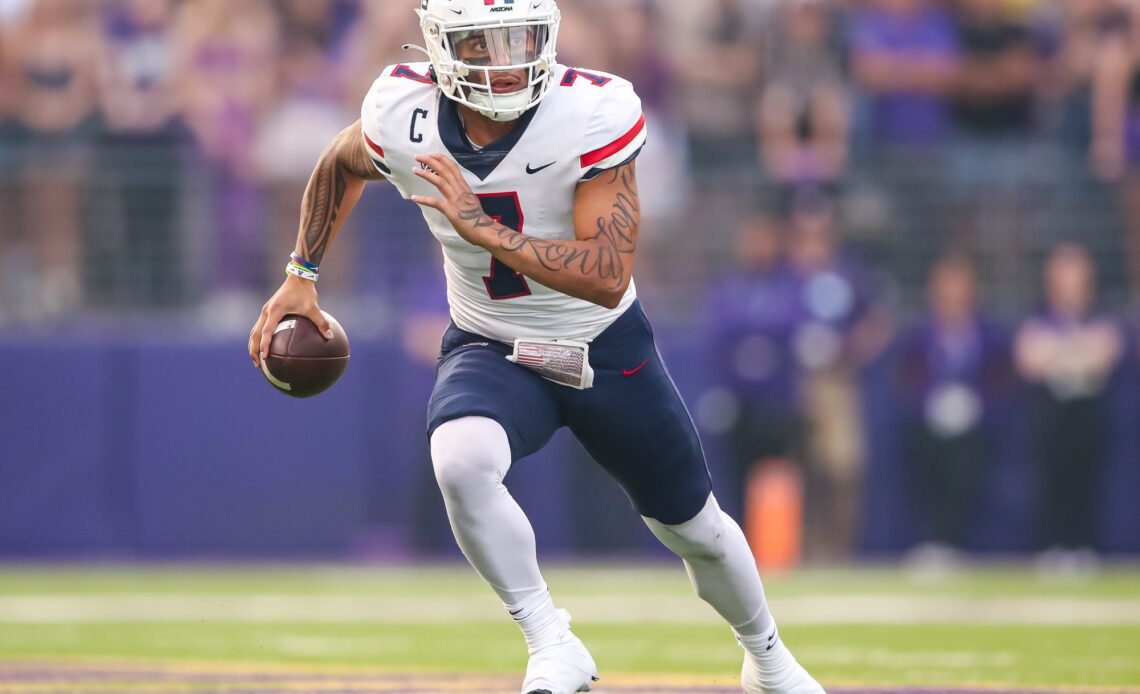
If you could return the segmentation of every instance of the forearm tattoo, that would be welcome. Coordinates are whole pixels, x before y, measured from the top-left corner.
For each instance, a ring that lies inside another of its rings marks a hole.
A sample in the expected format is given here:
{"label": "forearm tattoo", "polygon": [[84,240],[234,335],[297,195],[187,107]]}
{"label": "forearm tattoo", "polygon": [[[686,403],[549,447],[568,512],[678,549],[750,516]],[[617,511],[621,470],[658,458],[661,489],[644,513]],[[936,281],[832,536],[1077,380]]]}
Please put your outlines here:
{"label": "forearm tattoo", "polygon": [[328,247],[340,209],[347,191],[347,182],[335,156],[324,156],[319,162],[317,168],[305,193],[302,205],[302,216],[304,233],[302,255],[312,263],[319,265]]}
{"label": "forearm tattoo", "polygon": [[458,202],[458,216],[465,221],[471,221],[476,228],[492,228],[496,234],[499,247],[508,251],[530,255],[544,268],[552,272],[575,271],[584,276],[595,276],[611,287],[620,287],[625,277],[628,258],[636,249],[636,236],[640,215],[639,199],[633,164],[626,164],[609,173],[611,185],[620,182],[621,189],[608,216],[599,216],[596,220],[597,233],[585,242],[578,240],[545,240],[522,234],[496,221],[485,213],[478,198],[472,193],[464,194]]}
{"label": "forearm tattoo", "polygon": [[[329,147],[321,157],[302,201],[303,256],[312,263],[319,265],[328,247],[348,189],[347,174],[369,181],[382,177],[359,141],[359,130],[351,129],[349,135],[342,134],[340,140]],[[344,145],[344,137],[355,137]]]}

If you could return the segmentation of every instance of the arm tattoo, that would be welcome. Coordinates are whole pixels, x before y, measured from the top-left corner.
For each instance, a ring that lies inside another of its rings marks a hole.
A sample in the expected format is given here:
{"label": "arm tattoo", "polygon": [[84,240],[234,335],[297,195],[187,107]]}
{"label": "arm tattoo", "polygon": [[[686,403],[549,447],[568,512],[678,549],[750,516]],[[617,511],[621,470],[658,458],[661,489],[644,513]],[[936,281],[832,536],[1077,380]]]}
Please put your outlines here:
{"label": "arm tattoo", "polygon": [[637,185],[633,165],[628,164],[613,171],[609,183],[612,185],[620,180],[623,188],[616,196],[613,211],[608,219],[603,216],[597,218],[596,223],[598,231],[594,238],[602,240],[622,253],[633,253],[636,248],[636,234],[640,219],[640,206]]}
{"label": "arm tattoo", "polygon": [[626,256],[635,252],[640,210],[633,164],[628,164],[612,171],[609,184],[621,182],[622,190],[617,194],[610,216],[601,216],[596,219],[597,233],[585,245],[580,241],[546,240],[522,234],[494,220],[484,212],[478,198],[470,193],[463,195],[458,202],[458,216],[465,221],[472,221],[476,228],[492,228],[497,236],[500,248],[508,251],[529,254],[544,268],[552,272],[573,271],[585,276],[596,276],[612,287],[620,286],[625,276]]}
{"label": "arm tattoo", "polygon": [[306,191],[302,205],[302,215],[304,234],[302,255],[312,263],[319,265],[328,246],[340,208],[347,191],[347,184],[344,173],[336,156],[323,156]]}
{"label": "arm tattoo", "polygon": [[355,126],[343,132],[325,152],[318,163],[302,202],[303,256],[310,261],[319,265],[326,251],[348,189],[347,175],[367,180],[382,178],[360,140],[359,127]]}

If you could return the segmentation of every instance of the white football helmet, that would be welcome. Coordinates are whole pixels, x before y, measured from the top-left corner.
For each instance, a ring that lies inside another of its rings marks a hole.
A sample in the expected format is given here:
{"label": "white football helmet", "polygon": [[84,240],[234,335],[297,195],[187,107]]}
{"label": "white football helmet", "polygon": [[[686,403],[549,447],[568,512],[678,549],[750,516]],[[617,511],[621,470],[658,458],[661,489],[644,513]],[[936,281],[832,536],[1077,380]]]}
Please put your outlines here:
{"label": "white football helmet", "polygon": [[[444,95],[496,121],[514,120],[539,103],[551,88],[551,71],[556,55],[555,49],[560,17],[555,0],[423,0],[418,13],[428,53],[440,88]],[[524,72],[525,78],[505,73]]]}

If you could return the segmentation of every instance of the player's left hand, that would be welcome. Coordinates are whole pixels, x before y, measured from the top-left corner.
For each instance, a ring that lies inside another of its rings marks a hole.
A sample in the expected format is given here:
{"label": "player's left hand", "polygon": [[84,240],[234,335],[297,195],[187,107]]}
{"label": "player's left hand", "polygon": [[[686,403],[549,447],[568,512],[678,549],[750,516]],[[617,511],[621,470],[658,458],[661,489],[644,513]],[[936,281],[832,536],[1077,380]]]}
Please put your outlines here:
{"label": "player's left hand", "polygon": [[435,209],[444,214],[461,237],[473,244],[483,246],[479,230],[490,226],[490,224],[476,224],[483,219],[491,220],[485,215],[480,201],[464,178],[457,163],[449,157],[439,153],[416,155],[415,160],[424,166],[412,169],[416,175],[432,184],[440,192],[440,197],[414,195],[410,198],[416,203]]}

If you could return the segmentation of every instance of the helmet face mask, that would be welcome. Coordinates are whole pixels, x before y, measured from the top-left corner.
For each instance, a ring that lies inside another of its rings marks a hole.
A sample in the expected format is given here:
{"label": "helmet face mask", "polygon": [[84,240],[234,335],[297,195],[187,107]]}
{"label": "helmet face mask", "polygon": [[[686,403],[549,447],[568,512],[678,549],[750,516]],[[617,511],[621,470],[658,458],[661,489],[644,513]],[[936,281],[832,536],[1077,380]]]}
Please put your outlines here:
{"label": "helmet face mask", "polygon": [[444,95],[496,121],[514,120],[539,103],[551,88],[550,71],[554,63],[559,14],[554,0],[518,3],[495,0],[501,4],[487,5],[485,0],[425,0],[419,13],[427,50],[437,77],[438,84]]}

